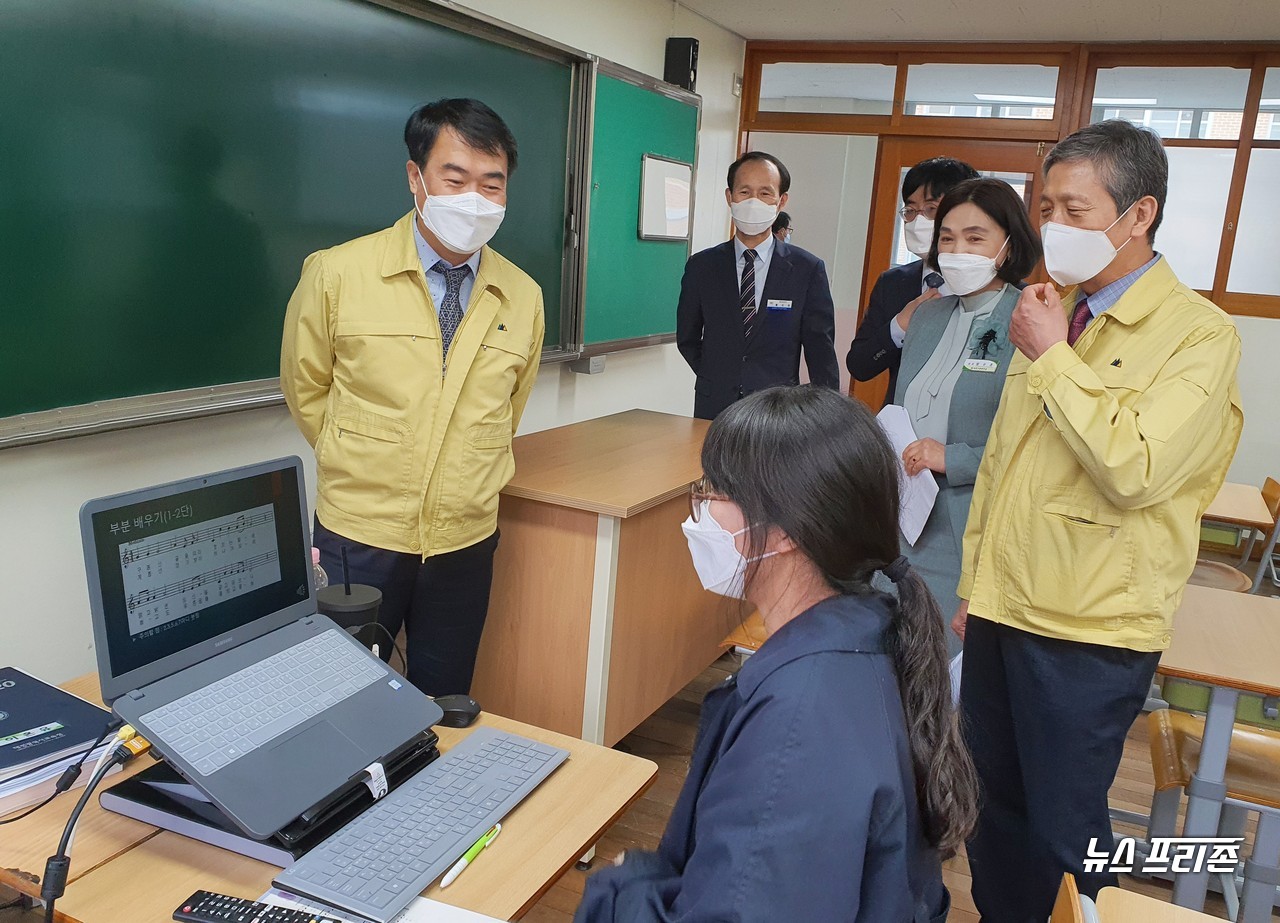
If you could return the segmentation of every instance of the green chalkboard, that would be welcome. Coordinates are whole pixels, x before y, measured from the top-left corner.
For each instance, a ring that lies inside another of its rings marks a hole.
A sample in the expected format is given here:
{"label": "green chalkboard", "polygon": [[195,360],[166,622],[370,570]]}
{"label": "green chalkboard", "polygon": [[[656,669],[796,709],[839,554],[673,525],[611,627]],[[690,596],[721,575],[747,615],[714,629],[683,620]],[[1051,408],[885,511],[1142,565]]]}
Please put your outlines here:
{"label": "green chalkboard", "polygon": [[603,72],[597,75],[594,117],[583,341],[588,346],[673,333],[681,275],[689,252],[687,242],[638,239],[642,155],[654,154],[693,165],[695,158],[699,113],[696,98],[681,99]]}
{"label": "green chalkboard", "polygon": [[510,125],[520,147],[519,168],[512,177],[507,219],[493,245],[536,278],[545,292],[549,346],[559,342],[574,60],[518,47],[359,0],[5,0],[0,12],[0,417],[109,399],[275,377],[284,308],[306,254],[390,225],[412,207],[404,173],[403,125],[416,104],[444,96],[473,96],[488,102]]}

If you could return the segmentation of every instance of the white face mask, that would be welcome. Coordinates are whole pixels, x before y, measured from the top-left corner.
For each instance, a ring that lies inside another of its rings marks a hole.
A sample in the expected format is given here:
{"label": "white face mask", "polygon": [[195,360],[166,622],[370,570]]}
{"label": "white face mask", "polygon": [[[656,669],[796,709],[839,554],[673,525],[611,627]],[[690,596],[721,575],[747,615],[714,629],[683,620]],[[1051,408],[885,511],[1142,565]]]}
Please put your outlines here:
{"label": "white face mask", "polygon": [[1103,271],[1132,239],[1126,240],[1119,249],[1114,247],[1106,233],[1132,209],[1132,205],[1104,230],[1087,230],[1049,221],[1041,226],[1041,232],[1046,270],[1057,284],[1066,286],[1078,284],[1093,278]]}
{"label": "white face mask", "polygon": [[739,232],[746,236],[754,236],[771,229],[778,212],[778,204],[770,205],[754,197],[730,205],[733,221]]}
{"label": "white face mask", "polygon": [[988,285],[997,275],[997,260],[1008,244],[1008,237],[994,258],[972,253],[958,253],[938,252],[938,268],[948,286],[954,294],[963,296],[970,294]]}
{"label": "white face mask", "polygon": [[926,257],[931,248],[934,232],[935,221],[922,214],[918,214],[912,221],[904,223],[904,235],[907,248],[912,254],[921,257]]}
{"label": "white face mask", "polygon": [[[456,253],[469,255],[478,251],[493,238],[505,217],[505,208],[472,191],[460,194],[442,196],[426,195],[423,207],[416,209],[424,224],[444,246]],[[424,179],[422,185],[425,192],[426,186]]]}
{"label": "white face mask", "polygon": [[[734,538],[747,530],[730,533],[715,520],[710,511],[710,500],[703,500],[698,521],[691,516],[682,523],[682,529],[687,540],[695,569],[705,589],[723,596],[740,599],[744,597],[744,582],[748,559],[738,550]],[[761,560],[779,553],[769,552],[754,560]]]}

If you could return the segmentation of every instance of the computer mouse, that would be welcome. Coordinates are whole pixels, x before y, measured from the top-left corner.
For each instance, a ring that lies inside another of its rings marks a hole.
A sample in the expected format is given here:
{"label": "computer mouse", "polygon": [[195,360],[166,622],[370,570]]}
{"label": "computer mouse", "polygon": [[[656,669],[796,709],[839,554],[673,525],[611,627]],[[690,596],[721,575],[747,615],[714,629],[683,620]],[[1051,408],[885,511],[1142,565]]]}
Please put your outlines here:
{"label": "computer mouse", "polygon": [[443,718],[437,723],[441,726],[455,728],[465,728],[471,726],[479,716],[482,707],[467,695],[459,694],[435,697],[434,702],[443,710]]}

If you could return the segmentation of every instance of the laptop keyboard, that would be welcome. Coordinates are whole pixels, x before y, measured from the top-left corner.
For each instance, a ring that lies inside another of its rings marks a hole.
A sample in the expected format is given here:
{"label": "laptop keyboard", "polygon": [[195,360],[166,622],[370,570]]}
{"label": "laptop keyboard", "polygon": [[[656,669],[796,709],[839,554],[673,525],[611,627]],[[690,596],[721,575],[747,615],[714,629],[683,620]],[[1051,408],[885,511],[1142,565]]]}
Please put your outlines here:
{"label": "laptop keyboard", "polygon": [[142,716],[141,720],[162,743],[204,775],[210,775],[383,677],[388,671],[357,647],[337,629],[330,629]]}
{"label": "laptop keyboard", "polygon": [[[499,821],[569,756],[567,751],[482,726],[278,875],[275,885],[380,923],[387,923],[466,852],[495,822]],[[492,848],[502,849],[501,837]]]}

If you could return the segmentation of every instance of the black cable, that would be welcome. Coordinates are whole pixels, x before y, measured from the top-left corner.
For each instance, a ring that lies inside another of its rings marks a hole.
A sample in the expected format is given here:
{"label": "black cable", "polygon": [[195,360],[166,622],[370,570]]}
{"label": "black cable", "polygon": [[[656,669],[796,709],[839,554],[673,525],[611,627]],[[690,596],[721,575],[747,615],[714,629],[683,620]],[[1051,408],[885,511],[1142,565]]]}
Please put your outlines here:
{"label": "black cable", "polygon": [[[66,768],[55,785],[55,790],[48,798],[19,815],[0,821],[0,825],[14,823],[29,816],[47,805],[59,795],[73,787],[74,783],[80,776],[84,762],[99,747],[109,734],[113,733],[123,725],[123,720],[113,719],[108,722],[103,731],[91,746],[80,753],[76,762]],[[10,777],[6,782],[25,777],[46,768],[47,765],[35,767]]]}
{"label": "black cable", "polygon": [[401,660],[403,674],[407,674],[407,659],[404,651],[398,644],[395,637],[391,635],[390,631],[378,621],[374,621],[345,629],[353,636],[357,636],[360,631],[371,626],[378,628],[391,641],[391,648],[394,653],[398,654]]}
{"label": "black cable", "polygon": [[91,777],[64,828],[56,854],[47,860],[41,886],[41,898],[45,903],[45,923],[54,923],[54,903],[65,891],[69,875],[70,858],[66,853],[74,830],[80,816],[94,790],[109,771],[117,765],[124,764],[134,755],[121,744]]}

